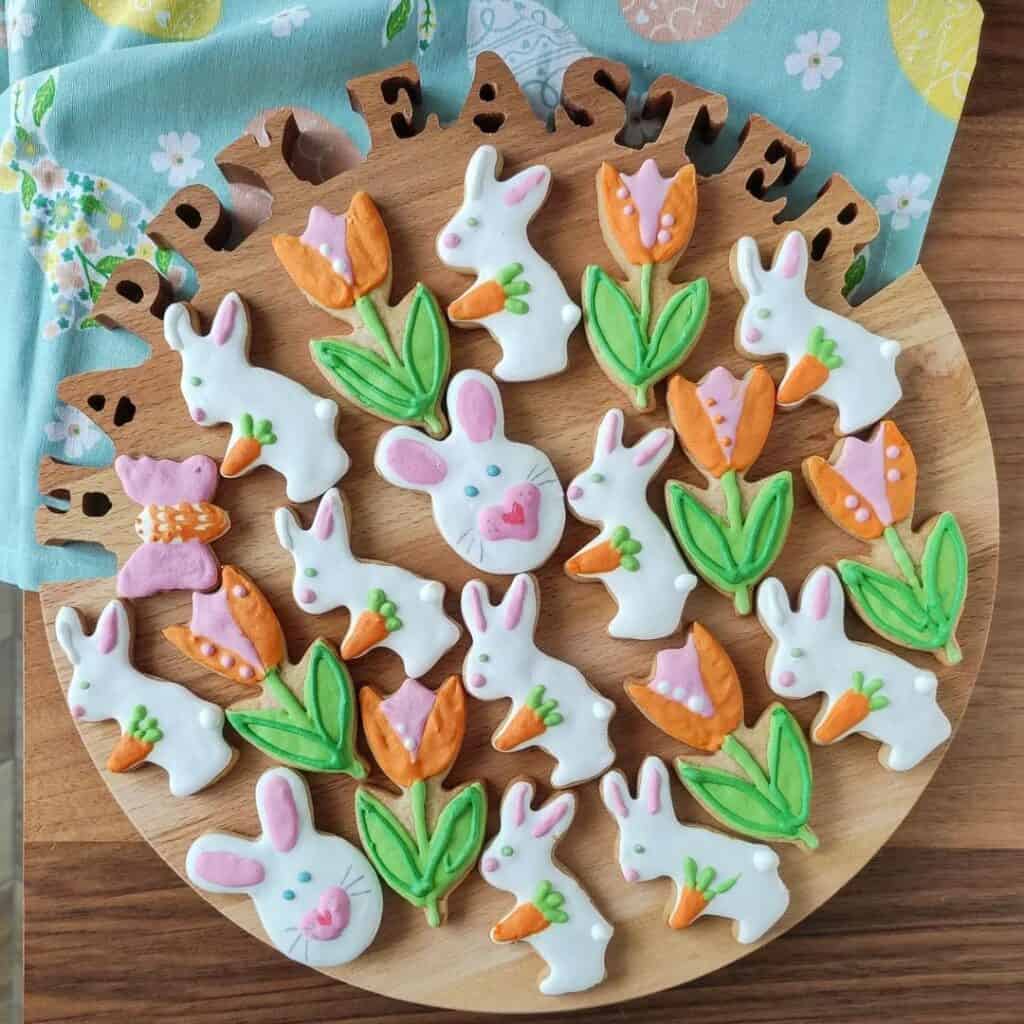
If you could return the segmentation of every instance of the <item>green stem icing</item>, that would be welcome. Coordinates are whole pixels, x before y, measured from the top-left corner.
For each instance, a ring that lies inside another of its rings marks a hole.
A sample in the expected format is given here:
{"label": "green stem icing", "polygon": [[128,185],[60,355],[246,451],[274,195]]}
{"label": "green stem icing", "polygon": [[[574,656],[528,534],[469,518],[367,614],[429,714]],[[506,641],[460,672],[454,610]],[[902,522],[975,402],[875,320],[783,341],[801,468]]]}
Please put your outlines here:
{"label": "green stem icing", "polygon": [[[726,501],[726,538],[734,557],[737,561],[741,558],[742,552],[744,524],[742,495],[737,474],[734,469],[728,469],[720,479]],[[741,584],[733,591],[734,605],[738,614],[746,615],[751,611],[750,590],[748,584]]]}
{"label": "green stem icing", "polygon": [[812,851],[818,848],[820,841],[816,835],[810,827],[805,825],[799,828],[796,833],[796,838],[806,846],[808,850]]}
{"label": "green stem icing", "polygon": [[641,334],[649,340],[649,324],[651,313],[651,287],[653,263],[644,263],[641,268],[640,290],[641,294],[641,306],[639,323]]}
{"label": "green stem icing", "polygon": [[370,295],[364,295],[356,299],[355,305],[362,319],[365,326],[379,344],[381,351],[393,369],[404,369],[395,351],[389,334]]}
{"label": "green stem icing", "polygon": [[926,600],[923,587],[918,576],[916,568],[898,533],[893,527],[885,527],[884,535],[894,559],[906,581],[913,589],[922,604],[926,605]]}
{"label": "green stem icing", "polygon": [[286,711],[291,719],[305,727],[313,730],[314,726],[301,702],[280,677],[277,668],[270,668],[267,672],[263,681],[264,688],[271,693],[281,708]]}
{"label": "green stem icing", "polygon": [[962,659],[962,652],[955,636],[951,636],[949,640],[943,648],[945,656],[949,665],[958,665]]}
{"label": "green stem icing", "polygon": [[412,816],[417,847],[419,864],[422,870],[429,854],[430,837],[426,817],[426,801],[427,789],[425,781],[417,780],[411,787],[410,793]]}

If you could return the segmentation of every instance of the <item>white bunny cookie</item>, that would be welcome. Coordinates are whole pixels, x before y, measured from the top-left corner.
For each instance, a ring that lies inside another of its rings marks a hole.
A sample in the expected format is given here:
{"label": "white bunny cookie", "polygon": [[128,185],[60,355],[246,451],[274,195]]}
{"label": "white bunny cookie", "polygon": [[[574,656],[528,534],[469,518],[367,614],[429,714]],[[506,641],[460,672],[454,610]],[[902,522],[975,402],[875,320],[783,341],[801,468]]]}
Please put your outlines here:
{"label": "white bunny cookie", "polygon": [[501,170],[501,155],[492,145],[482,145],[473,153],[466,170],[463,202],[457,214],[443,227],[437,238],[437,253],[443,264],[478,275],[475,284],[448,308],[449,319],[457,326],[483,325],[501,346],[503,356],[494,369],[494,376],[503,381],[535,380],[562,372],[567,364],[567,341],[581,317],[581,309],[572,302],[555,270],[533,248],[527,236],[527,226],[547,197],[551,182],[551,171],[544,165],[531,166],[505,181],[497,180]]}
{"label": "white bunny cookie", "polygon": [[220,472],[225,477],[236,477],[265,464],[285,476],[288,499],[297,503],[314,499],[344,476],[350,465],[349,457],[334,434],[338,409],[336,401],[315,395],[299,383],[275,371],[253,366],[249,361],[249,320],[245,306],[236,292],[223,297],[208,335],[201,335],[194,329],[188,305],[180,302],[169,306],[164,315],[164,335],[168,345],[182,356],[181,391],[193,420],[204,428],[228,422],[233,430]]}
{"label": "white bunny cookie", "polygon": [[566,493],[571,511],[582,521],[601,524],[601,533],[565,563],[566,574],[575,579],[602,581],[619,606],[607,629],[615,638],[658,639],[677,630],[687,597],[697,583],[697,578],[689,571],[665,525],[649,507],[646,496],[648,484],[672,451],[673,437],[670,429],[661,428],[650,431],[633,448],[622,445],[623,413],[616,408],[606,413],[599,428],[592,463],[572,481]]}
{"label": "white bunny cookie", "polygon": [[355,959],[372,943],[382,916],[382,894],[379,880],[364,855],[344,838],[315,830],[309,791],[300,774],[280,766],[262,773],[254,791],[262,833],[256,841],[221,833],[205,834],[193,842],[186,857],[186,872],[191,883],[208,892],[246,894],[253,899],[262,925],[274,946],[290,958],[313,967],[333,967]]}
{"label": "white bunny cookie", "polygon": [[812,395],[838,407],[837,434],[852,434],[882,418],[901,399],[902,391],[894,366],[901,349],[898,342],[871,333],[854,321],[813,303],[806,295],[808,248],[802,232],[790,231],[780,245],[770,270],[764,269],[755,239],[743,236],[732,249],[731,268],[735,284],[747,297],[736,326],[736,345],[740,352],[758,360],[784,353],[788,366],[777,393],[778,405],[792,409]]}
{"label": "white bunny cookie", "polygon": [[636,799],[632,797],[626,780],[619,770],[607,773],[600,782],[603,801],[619,827],[618,861],[627,882],[645,882],[667,876],[675,882],[676,892],[667,912],[667,924],[674,929],[683,929],[705,914],[734,920],[734,936],[741,944],[756,942],[784,915],[791,897],[778,872],[779,857],[770,847],[725,836],[712,830],[684,825],[677,820],[672,802],[668,772],[660,758],[648,756],[640,769]]}
{"label": "white bunny cookie", "polygon": [[881,648],[847,639],[844,624],[845,599],[840,581],[832,569],[819,565],[804,581],[797,611],[792,610],[784,587],[776,577],[765,580],[757,591],[757,613],[773,640],[765,666],[769,684],[774,693],[787,698],[804,698],[821,691],[825,698],[810,731],[813,741],[829,745],[857,731],[883,743],[878,760],[892,771],[910,770],[951,735],[951,724],[936,701],[937,676]]}
{"label": "white bunny cookie", "polygon": [[182,685],[139,672],[130,662],[131,632],[126,608],[119,600],[108,602],[92,635],[85,634],[77,611],[63,606],[56,615],[55,634],[74,670],[66,699],[76,722],[97,722],[116,718],[122,734],[107,763],[108,770],[122,773],[147,762],[161,766],[168,774],[169,789],[174,796],[189,796],[207,787],[231,767],[237,754],[223,738],[224,713],[220,707],[198,697]]}
{"label": "white bunny cookie", "polygon": [[554,848],[572,823],[577,803],[572,793],[559,794],[535,811],[532,807],[535,786],[530,781],[516,780],[507,787],[501,806],[501,829],[482,854],[481,872],[487,884],[516,896],[516,906],[491,929],[491,940],[497,943],[527,941],[544,960],[549,969],[538,985],[543,995],[557,995],[586,991],[605,979],[605,952],[613,934],[613,926],[601,915],[582,886],[554,860]]}
{"label": "white bunny cookie", "polygon": [[536,568],[546,561],[561,539],[565,518],[563,490],[548,456],[533,446],[506,439],[501,395],[492,378],[478,371],[464,370],[456,375],[448,386],[447,405],[453,433],[439,442],[408,426],[389,429],[377,443],[375,468],[390,484],[430,494],[436,523],[449,546],[474,567],[497,574],[511,574]]}
{"label": "white bunny cookie", "polygon": [[344,606],[350,613],[350,626],[339,648],[344,660],[357,658],[377,646],[391,648],[402,660],[407,676],[414,678],[424,675],[459,638],[461,629],[444,613],[444,584],[423,578],[395,565],[358,559],[351,551],[346,510],[339,491],[333,487],[323,495],[311,528],[303,530],[290,508],[276,509],[275,524],[280,545],[291,554],[294,562],[293,595],[299,607],[310,614],[320,614]]}
{"label": "white bunny cookie", "polygon": [[504,752],[539,746],[557,760],[550,782],[555,787],[571,786],[599,775],[614,762],[615,752],[608,738],[609,721],[615,710],[614,703],[600,695],[575,667],[539,651],[533,639],[539,611],[539,586],[530,574],[517,575],[497,607],[491,605],[485,583],[473,579],[463,587],[461,607],[464,621],[473,639],[464,663],[463,674],[469,694],[483,700],[512,699],[509,714],[492,738],[494,748]]}

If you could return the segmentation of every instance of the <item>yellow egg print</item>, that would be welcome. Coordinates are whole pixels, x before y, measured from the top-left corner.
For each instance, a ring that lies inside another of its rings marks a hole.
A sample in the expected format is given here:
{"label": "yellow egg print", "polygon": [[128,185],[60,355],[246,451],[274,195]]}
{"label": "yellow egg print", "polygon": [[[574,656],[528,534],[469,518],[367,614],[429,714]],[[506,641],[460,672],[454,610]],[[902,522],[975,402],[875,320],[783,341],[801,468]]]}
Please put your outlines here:
{"label": "yellow egg print", "polygon": [[221,16],[222,0],[82,0],[83,4],[94,14],[108,25],[128,27],[165,41],[186,41],[204,37],[215,27]]}
{"label": "yellow egg print", "polygon": [[903,70],[917,91],[935,110],[954,121],[959,118],[976,61],[983,11],[977,0],[889,0],[888,11],[892,42]]}

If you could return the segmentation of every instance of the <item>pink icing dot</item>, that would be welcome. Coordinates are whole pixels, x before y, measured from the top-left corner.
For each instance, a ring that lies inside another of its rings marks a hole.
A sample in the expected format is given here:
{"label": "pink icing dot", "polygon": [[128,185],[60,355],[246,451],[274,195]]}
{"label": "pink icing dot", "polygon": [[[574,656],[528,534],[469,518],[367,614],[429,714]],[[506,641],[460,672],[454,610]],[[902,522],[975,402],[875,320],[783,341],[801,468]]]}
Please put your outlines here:
{"label": "pink icing dot", "polygon": [[625,186],[621,186],[616,193],[617,196],[620,200],[624,200],[628,198],[630,194],[628,190]]}
{"label": "pink icing dot", "polygon": [[493,872],[499,867],[499,863],[497,859],[491,856],[484,858],[482,865],[483,870],[487,872]]}
{"label": "pink icing dot", "polygon": [[486,679],[481,673],[476,673],[470,677],[469,682],[470,686],[477,689],[483,687],[486,683]]}
{"label": "pink icing dot", "polygon": [[241,598],[246,596],[248,592],[246,588],[243,585],[239,584],[232,587],[232,592],[235,597]]}
{"label": "pink icing dot", "polygon": [[567,495],[570,500],[576,500],[584,494],[582,487],[576,484],[572,484],[568,490]]}
{"label": "pink icing dot", "polygon": [[301,603],[308,604],[314,602],[317,596],[316,592],[309,588],[303,588],[299,594],[299,599]]}
{"label": "pink icing dot", "polygon": [[898,482],[902,478],[902,474],[898,469],[892,468],[887,471],[886,476],[887,480],[892,483]]}
{"label": "pink icing dot", "polygon": [[791,687],[796,681],[795,675],[792,671],[787,670],[779,674],[778,680],[780,686],[787,687]]}
{"label": "pink icing dot", "polygon": [[191,410],[191,415],[194,421],[198,423],[204,422],[206,418],[206,411],[199,407],[197,407]]}
{"label": "pink icing dot", "polygon": [[858,504],[858,500],[856,496],[852,495],[848,495],[844,500],[844,504],[846,508],[852,510],[856,508]]}
{"label": "pink icing dot", "polygon": [[632,215],[635,211],[635,207],[631,204],[627,204],[623,209],[623,213],[628,216]]}
{"label": "pink icing dot", "polygon": [[893,459],[900,457],[901,451],[897,445],[891,445],[886,448],[885,454],[888,458]]}
{"label": "pink icing dot", "polygon": [[660,224],[664,227],[672,227],[675,223],[675,219],[672,214],[666,213],[661,218]]}
{"label": "pink icing dot", "polygon": [[253,677],[254,673],[252,667],[245,665],[240,668],[239,672],[239,676],[243,679],[249,679]]}
{"label": "pink icing dot", "polygon": [[229,654],[224,653],[220,659],[220,664],[225,668],[230,668],[235,664],[235,659]]}
{"label": "pink icing dot", "polygon": [[442,243],[445,248],[452,249],[457,248],[461,243],[461,237],[457,234],[453,232],[447,232],[442,237]]}
{"label": "pink icing dot", "polygon": [[81,705],[74,705],[71,709],[71,713],[74,719],[78,720],[84,717],[86,712],[85,708]]}
{"label": "pink icing dot", "polygon": [[639,873],[634,867],[623,867],[623,874],[626,881],[631,883],[636,882],[639,878]]}
{"label": "pink icing dot", "polygon": [[203,655],[207,657],[212,657],[215,652],[215,648],[213,644],[208,642],[205,642],[200,645],[200,650]]}
{"label": "pink icing dot", "polygon": [[870,516],[869,511],[865,508],[862,507],[857,509],[854,515],[855,520],[859,522],[864,522],[868,520]]}
{"label": "pink icing dot", "polygon": [[751,343],[756,343],[761,340],[763,335],[761,330],[752,326],[747,328],[745,335],[745,340]]}
{"label": "pink icing dot", "polygon": [[657,237],[658,241],[663,244],[667,243],[671,238],[671,233],[667,230],[662,230],[658,231]]}

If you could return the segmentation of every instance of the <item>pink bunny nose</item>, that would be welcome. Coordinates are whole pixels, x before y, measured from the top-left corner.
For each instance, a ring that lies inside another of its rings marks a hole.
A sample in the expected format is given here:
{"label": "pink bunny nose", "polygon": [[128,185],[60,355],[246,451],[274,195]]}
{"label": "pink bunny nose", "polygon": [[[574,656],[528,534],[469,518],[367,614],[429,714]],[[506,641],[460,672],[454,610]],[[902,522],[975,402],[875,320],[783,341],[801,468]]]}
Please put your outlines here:
{"label": "pink bunny nose", "polygon": [[206,411],[200,407],[196,407],[191,409],[190,410],[190,415],[196,423],[203,423],[206,419]]}
{"label": "pink bunny nose", "polygon": [[796,676],[792,671],[786,670],[779,674],[778,681],[779,685],[786,687],[790,687],[796,683]]}
{"label": "pink bunny nose", "polygon": [[584,493],[582,487],[576,484],[572,484],[567,491],[567,495],[570,500],[576,500],[582,497]]}
{"label": "pink bunny nose", "polygon": [[494,856],[488,856],[482,862],[482,867],[485,872],[494,872],[499,866],[499,862]]}
{"label": "pink bunny nose", "polygon": [[484,687],[486,684],[486,679],[481,673],[475,673],[470,678],[469,683],[472,688],[477,689]]}
{"label": "pink bunny nose", "polygon": [[86,712],[85,708],[81,705],[77,704],[71,707],[71,713],[74,719],[78,720],[84,717]]}
{"label": "pink bunny nose", "polygon": [[639,877],[639,873],[634,867],[623,867],[623,873],[624,877],[627,882],[632,883],[637,881]]}
{"label": "pink bunny nose", "polygon": [[303,588],[299,594],[299,601],[304,604],[309,604],[315,601],[317,597],[316,592],[309,588]]}
{"label": "pink bunny nose", "polygon": [[442,243],[445,248],[452,249],[457,248],[461,243],[461,238],[457,233],[451,232],[446,232],[442,238]]}
{"label": "pink bunny nose", "polygon": [[331,886],[322,892],[317,906],[306,913],[300,921],[300,929],[307,937],[322,941],[329,941],[338,937],[348,925],[350,917],[350,900],[346,892],[338,886]]}
{"label": "pink bunny nose", "polygon": [[763,336],[762,331],[755,327],[748,327],[745,333],[745,339],[751,343],[756,343],[760,341]]}

